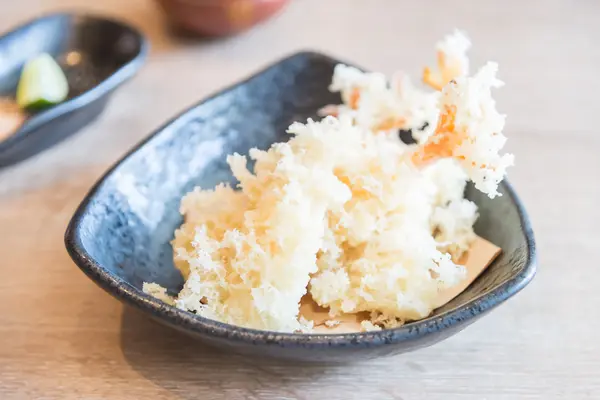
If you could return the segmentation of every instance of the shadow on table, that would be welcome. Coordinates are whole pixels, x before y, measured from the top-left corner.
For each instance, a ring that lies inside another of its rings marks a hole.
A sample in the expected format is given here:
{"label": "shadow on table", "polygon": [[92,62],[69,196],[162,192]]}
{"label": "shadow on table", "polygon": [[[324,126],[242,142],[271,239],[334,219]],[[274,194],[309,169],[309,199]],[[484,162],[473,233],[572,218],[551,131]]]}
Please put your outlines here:
{"label": "shadow on table", "polygon": [[201,342],[153,321],[137,310],[125,307],[122,314],[121,347],[125,358],[133,369],[155,384],[177,394],[184,399],[199,399],[205,395],[220,393],[227,398],[263,398],[264,395],[277,393],[278,398],[304,399],[302,393],[298,393],[298,389],[308,384],[312,385],[320,379],[342,367],[327,367],[315,365],[298,365],[275,360],[258,360],[228,353],[206,346]]}

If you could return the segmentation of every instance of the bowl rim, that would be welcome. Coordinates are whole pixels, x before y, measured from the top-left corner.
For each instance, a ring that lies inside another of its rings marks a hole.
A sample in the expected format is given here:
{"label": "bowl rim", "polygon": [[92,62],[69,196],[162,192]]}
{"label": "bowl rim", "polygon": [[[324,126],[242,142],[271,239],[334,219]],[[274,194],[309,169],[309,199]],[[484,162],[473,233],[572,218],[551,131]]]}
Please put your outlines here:
{"label": "bowl rim", "polygon": [[281,64],[299,58],[318,59],[333,63],[343,62],[338,59],[313,51],[299,51],[272,63],[245,79],[224,88],[187,108],[173,117],[132,148],[103,174],[92,187],[76,210],[67,227],[64,240],[67,251],[77,266],[95,283],[114,297],[125,303],[181,329],[223,340],[284,347],[307,347],[316,348],[376,346],[407,341],[453,327],[461,325],[494,308],[523,289],[535,277],[537,266],[536,244],[531,223],[523,204],[510,183],[505,180],[501,184],[505,193],[516,207],[525,241],[527,259],[521,271],[492,290],[452,309],[431,317],[409,323],[399,327],[377,331],[329,334],[275,332],[242,327],[213,320],[171,306],[143,292],[126,281],[107,270],[87,253],[81,241],[81,221],[94,201],[94,197],[102,188],[108,178],[127,160],[167,128],[183,121],[195,108],[225,93],[245,84],[256,77]]}

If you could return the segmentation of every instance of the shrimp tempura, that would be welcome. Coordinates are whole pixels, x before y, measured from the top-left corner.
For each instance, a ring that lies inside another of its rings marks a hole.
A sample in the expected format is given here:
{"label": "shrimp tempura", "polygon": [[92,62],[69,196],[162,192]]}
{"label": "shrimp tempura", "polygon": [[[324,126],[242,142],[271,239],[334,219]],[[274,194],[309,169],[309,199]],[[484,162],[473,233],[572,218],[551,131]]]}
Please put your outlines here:
{"label": "shrimp tempura", "polygon": [[466,53],[472,45],[469,39],[462,31],[456,30],[453,34],[446,36],[442,41],[437,44],[437,57],[438,71],[434,71],[430,68],[426,67],[423,72],[423,82],[437,90],[441,90],[446,84],[460,76],[467,76],[469,72],[469,62]]}
{"label": "shrimp tempura", "polygon": [[497,112],[494,100],[491,95],[491,88],[501,87],[504,83],[496,78],[497,64],[489,62],[472,77],[463,77],[451,82],[443,88],[439,104],[440,115],[436,129],[426,142],[412,154],[412,160],[418,167],[443,158],[453,158],[458,162],[478,189],[492,198],[498,195],[497,187],[506,174],[506,168],[514,164],[513,154],[499,154],[507,139],[502,133],[505,122],[505,116]]}
{"label": "shrimp tempura", "polygon": [[[356,125],[375,132],[395,132],[399,129],[410,129],[415,131],[418,140],[425,139],[433,130],[437,116],[437,102],[438,92],[424,92],[413,86],[408,76],[402,73],[396,73],[390,82],[383,74],[363,72],[353,67],[339,64],[335,67],[332,82],[329,88],[330,92],[339,92],[343,101],[342,105],[328,105],[319,110],[319,114],[323,116],[330,115],[338,117],[349,116]],[[431,125],[430,129],[422,130],[425,124]]]}

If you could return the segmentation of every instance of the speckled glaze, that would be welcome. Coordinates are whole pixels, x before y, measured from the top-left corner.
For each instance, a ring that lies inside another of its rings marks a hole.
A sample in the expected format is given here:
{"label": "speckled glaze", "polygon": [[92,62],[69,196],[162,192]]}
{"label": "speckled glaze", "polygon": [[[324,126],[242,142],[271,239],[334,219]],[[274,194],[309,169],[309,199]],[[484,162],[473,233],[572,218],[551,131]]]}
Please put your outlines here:
{"label": "speckled glaze", "polygon": [[[0,167],[19,162],[46,149],[72,135],[91,122],[103,111],[112,92],[136,73],[145,60],[148,46],[144,37],[135,29],[118,21],[85,14],[60,13],[43,16],[24,24],[0,37],[0,54],[2,58],[0,69],[0,97],[14,97],[24,63],[43,52],[51,54],[61,66],[69,83],[69,93],[65,101],[53,107],[31,114],[17,131],[0,143]],[[71,66],[66,61],[66,55],[73,51],[80,54],[80,62]]]}
{"label": "speckled glaze", "polygon": [[316,53],[304,52],[287,58],[194,106],[166,124],[117,163],[94,187],[77,210],[67,229],[65,241],[69,253],[80,269],[101,287],[118,299],[141,310],[162,323],[196,337],[210,344],[247,355],[277,357],[305,361],[338,362],[406,352],[433,344],[458,332],[519,291],[530,282],[536,272],[536,259],[533,233],[524,208],[509,183],[502,184],[502,197],[492,200],[469,187],[466,195],[478,204],[481,215],[475,228],[478,234],[502,247],[504,252],[467,290],[426,319],[395,329],[369,333],[326,335],[285,334],[241,328],[206,319],[165,304],[141,292],[142,281],[158,282],[176,294],[183,281],[173,265],[170,242],[174,230],[181,222],[178,207],[180,198],[196,185],[208,188],[221,181],[233,181],[224,157],[232,152],[247,153],[250,147],[267,148],[273,142],[286,140],[285,130],[291,122],[313,117],[320,106],[341,100],[327,90],[336,60]]}

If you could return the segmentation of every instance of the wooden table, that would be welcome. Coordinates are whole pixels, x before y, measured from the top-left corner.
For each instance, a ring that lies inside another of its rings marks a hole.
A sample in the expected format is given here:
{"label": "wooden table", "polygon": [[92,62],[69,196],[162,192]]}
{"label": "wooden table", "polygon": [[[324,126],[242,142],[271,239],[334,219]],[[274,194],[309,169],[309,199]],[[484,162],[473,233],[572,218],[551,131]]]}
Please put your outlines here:
{"label": "wooden table", "polygon": [[[600,2],[563,0],[483,2],[475,0],[458,2],[402,2],[398,0],[297,0],[280,16],[253,31],[225,41],[180,40],[171,35],[153,2],[141,0],[107,0],[92,2],[81,0],[23,0],[1,7],[0,28],[5,29],[42,11],[73,7],[105,12],[131,21],[147,33],[153,45],[147,65],[133,81],[117,93],[104,116],[77,136],[35,158],[0,173],[0,399],[32,399],[440,399],[600,399],[600,286],[600,229],[600,132],[598,125],[600,82]],[[334,367],[260,363],[217,352],[152,322],[103,293],[74,266],[63,247],[63,232],[72,212],[95,179],[126,150],[175,113],[221,87],[239,79],[284,54],[307,48],[319,49],[387,73],[400,67],[415,75],[424,63],[433,62],[432,43],[455,27],[465,28],[475,42],[471,54],[475,66],[491,58],[500,63],[500,77],[508,83],[498,94],[499,108],[508,114],[509,149],[517,154],[517,166],[509,173],[531,214],[539,243],[539,272],[533,283],[519,295],[459,335],[433,347],[397,357]]]}

